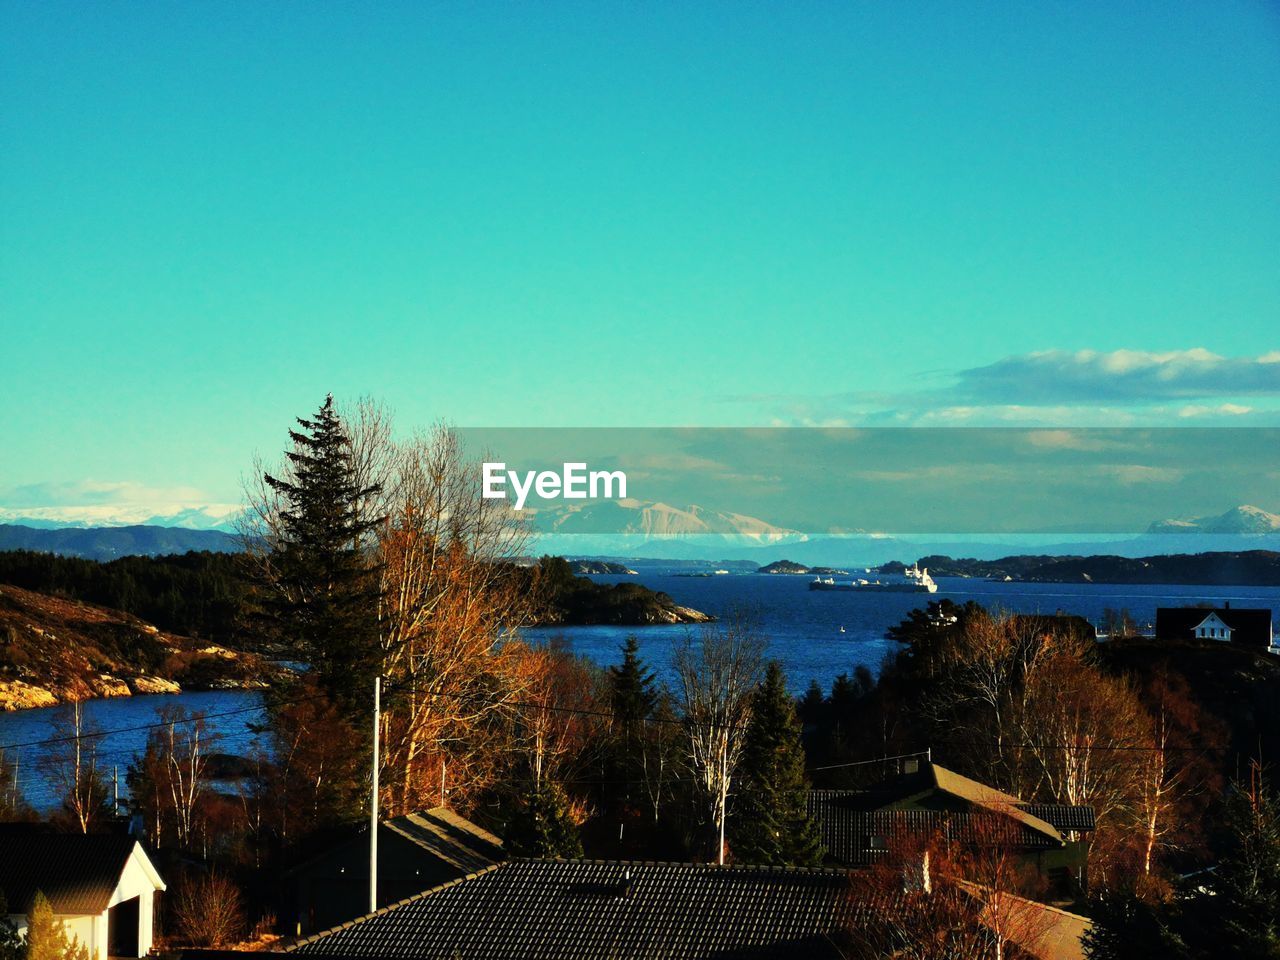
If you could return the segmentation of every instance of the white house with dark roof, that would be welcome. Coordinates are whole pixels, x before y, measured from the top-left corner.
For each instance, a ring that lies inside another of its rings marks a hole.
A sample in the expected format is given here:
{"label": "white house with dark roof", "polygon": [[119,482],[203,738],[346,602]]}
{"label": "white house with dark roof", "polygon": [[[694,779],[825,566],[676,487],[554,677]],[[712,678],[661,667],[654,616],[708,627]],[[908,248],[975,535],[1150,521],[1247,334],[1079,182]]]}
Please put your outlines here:
{"label": "white house with dark roof", "polygon": [[1199,607],[1158,608],[1156,612],[1156,637],[1163,640],[1220,642],[1249,648],[1262,652],[1280,653],[1280,646],[1276,642],[1271,610],[1267,608],[1234,608],[1228,602],[1219,608]]}
{"label": "white house with dark roof", "polygon": [[139,841],[126,836],[40,833],[0,834],[0,885],[8,904],[8,920],[25,934],[28,908],[38,891],[49,900],[54,914],[96,960],[112,957],[146,957],[152,946],[156,896],[167,888]]}

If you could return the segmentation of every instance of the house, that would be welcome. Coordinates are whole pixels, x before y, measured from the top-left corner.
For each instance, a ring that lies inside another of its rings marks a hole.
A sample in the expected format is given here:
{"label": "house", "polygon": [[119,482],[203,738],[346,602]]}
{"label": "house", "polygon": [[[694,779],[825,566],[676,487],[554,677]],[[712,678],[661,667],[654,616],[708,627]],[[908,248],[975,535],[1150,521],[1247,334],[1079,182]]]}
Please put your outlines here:
{"label": "house", "polygon": [[6,832],[0,836],[0,890],[4,891],[10,912],[9,919],[23,934],[26,928],[26,911],[38,890],[49,900],[54,914],[88,950],[91,958],[146,956],[151,949],[157,896],[167,888],[139,841],[131,836]]}
{"label": "house", "polygon": [[[836,960],[847,955],[848,936],[894,916],[896,896],[858,885],[864,877],[841,869],[612,861],[531,859],[503,862],[294,944],[273,960],[360,958],[364,960],[505,960],[511,958],[679,960]],[[1081,960],[1080,939],[1088,920],[1008,893],[995,898],[974,884],[962,884],[981,904],[976,921],[997,930],[989,911],[998,903],[1006,936],[1022,948],[1022,955],[1048,960]],[[1014,910],[1025,920],[1012,928],[1007,919]],[[229,960],[225,954],[201,960]]]}
{"label": "house", "polygon": [[492,866],[302,941],[289,949],[293,959],[333,957],[397,960],[505,960],[516,957],[598,960],[617,956],[635,960],[725,958],[833,960],[842,955],[832,943],[854,918],[856,907],[845,870],[579,860],[514,860]]}
{"label": "house", "polygon": [[1196,607],[1158,608],[1156,612],[1156,638],[1162,640],[1204,640],[1235,644],[1260,651],[1280,653],[1280,649],[1275,642],[1271,610],[1267,608],[1232,608],[1228,601],[1222,608]]}
{"label": "house", "polygon": [[1037,886],[1047,887],[1052,897],[1070,899],[1084,886],[1087,849],[1082,837],[1094,829],[1094,810],[1086,806],[1029,803],[928,761],[914,761],[902,774],[865,789],[809,791],[808,812],[818,825],[825,849],[832,861],[851,868],[868,867],[888,859],[911,842],[937,836],[970,847],[1000,843],[1017,854]]}
{"label": "house", "polygon": [[[489,867],[504,858],[501,839],[442,806],[380,822],[378,836],[378,906],[394,903],[420,892]],[[369,902],[369,848],[367,827],[291,868],[284,877],[295,915],[280,918],[300,935],[322,930],[367,913]]]}

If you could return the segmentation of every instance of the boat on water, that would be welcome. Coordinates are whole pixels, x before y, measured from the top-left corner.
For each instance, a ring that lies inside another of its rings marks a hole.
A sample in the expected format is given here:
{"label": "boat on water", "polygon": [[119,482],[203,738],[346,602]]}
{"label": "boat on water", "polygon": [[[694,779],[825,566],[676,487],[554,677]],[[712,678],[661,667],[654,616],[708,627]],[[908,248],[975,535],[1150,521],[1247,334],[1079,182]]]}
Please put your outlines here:
{"label": "boat on water", "polygon": [[936,582],[929,576],[927,568],[921,569],[915,564],[905,569],[901,580],[874,580],[860,579],[845,581],[838,581],[831,577],[816,577],[809,585],[809,590],[887,592],[936,593],[938,588]]}

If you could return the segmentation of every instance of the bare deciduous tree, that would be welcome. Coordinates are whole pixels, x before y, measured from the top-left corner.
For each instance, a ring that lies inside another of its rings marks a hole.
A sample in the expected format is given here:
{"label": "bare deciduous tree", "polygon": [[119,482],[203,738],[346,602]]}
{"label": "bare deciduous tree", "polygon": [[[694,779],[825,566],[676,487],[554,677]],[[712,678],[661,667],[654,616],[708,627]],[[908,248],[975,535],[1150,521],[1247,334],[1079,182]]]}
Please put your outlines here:
{"label": "bare deciduous tree", "polygon": [[221,873],[212,872],[196,875],[189,875],[177,886],[172,909],[177,936],[184,943],[192,946],[218,948],[237,942],[245,933],[245,913],[240,892],[231,880]]}
{"label": "bare deciduous tree", "polygon": [[69,703],[57,713],[54,725],[54,741],[39,762],[45,777],[62,798],[63,807],[74,828],[84,833],[93,832],[111,812],[107,803],[107,789],[98,754],[102,730],[85,717],[83,703],[78,700]]}
{"label": "bare deciduous tree", "polygon": [[460,798],[491,780],[491,718],[510,713],[536,674],[525,669],[523,647],[513,641],[515,628],[529,620],[533,597],[516,586],[511,566],[528,551],[529,527],[502,502],[481,497],[479,463],[468,459],[456,432],[439,426],[414,437],[397,450],[393,500],[377,541],[382,579],[380,635],[383,675],[397,692],[389,699],[384,728],[385,744],[384,776],[387,810],[410,810],[447,793]]}
{"label": "bare deciduous tree", "polygon": [[765,641],[757,632],[749,612],[736,611],[720,623],[706,626],[696,640],[690,632],[677,644],[674,655],[674,667],[678,682],[677,689],[689,739],[689,760],[705,801],[709,820],[716,833],[717,859],[724,859],[723,839],[728,793],[742,752],[751,706],[752,693],[762,679]]}

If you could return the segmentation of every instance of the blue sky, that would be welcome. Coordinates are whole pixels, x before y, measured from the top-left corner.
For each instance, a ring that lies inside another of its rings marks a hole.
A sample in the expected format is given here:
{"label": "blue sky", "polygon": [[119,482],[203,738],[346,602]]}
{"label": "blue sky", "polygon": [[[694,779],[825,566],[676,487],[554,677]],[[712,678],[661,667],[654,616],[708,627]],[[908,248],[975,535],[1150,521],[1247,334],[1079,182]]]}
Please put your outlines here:
{"label": "blue sky", "polygon": [[0,392],[6,416],[0,501],[110,496],[232,500],[253,452],[279,450],[290,416],[313,409],[326,393],[380,396],[406,424],[609,426],[855,423],[1275,423],[1280,395],[1280,8],[1270,3],[804,4],[39,4],[2,0],[0,10]]}

